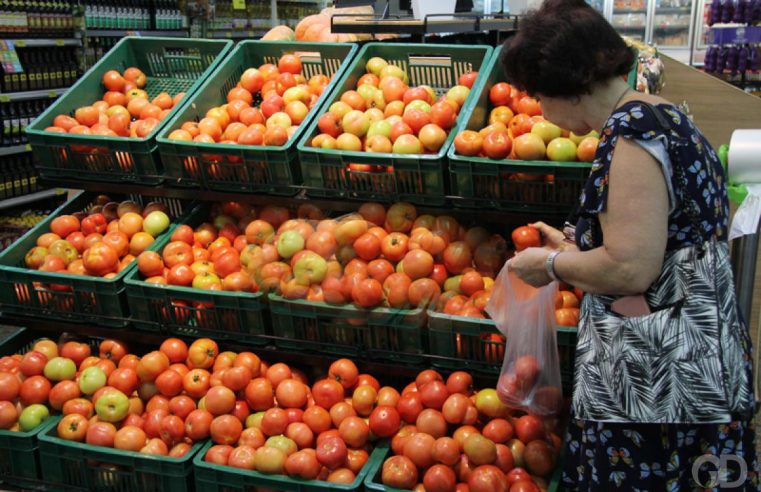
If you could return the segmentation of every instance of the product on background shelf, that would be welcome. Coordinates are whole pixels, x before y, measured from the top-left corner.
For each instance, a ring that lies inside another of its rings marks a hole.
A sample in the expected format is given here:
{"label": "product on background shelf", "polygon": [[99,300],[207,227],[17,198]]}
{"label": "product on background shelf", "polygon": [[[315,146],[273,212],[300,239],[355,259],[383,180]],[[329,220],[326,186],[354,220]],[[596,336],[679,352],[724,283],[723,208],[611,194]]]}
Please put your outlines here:
{"label": "product on background shelf", "polygon": [[37,179],[38,174],[34,166],[34,162],[32,153],[27,151],[5,156],[0,160],[0,200],[2,200],[35,192],[39,190]]}
{"label": "product on background shelf", "polygon": [[0,127],[2,130],[0,143],[0,147],[14,146],[26,144],[27,142],[25,131],[30,122],[40,114],[54,101],[51,98],[23,101],[12,101],[4,103],[0,102]]}
{"label": "product on background shelf", "polygon": [[39,37],[70,37],[75,24],[71,0],[54,0],[50,1],[26,0],[22,2],[4,2],[0,7],[0,38],[13,37],[24,37],[28,38]]}
{"label": "product on background shelf", "polygon": [[0,93],[17,92],[70,87],[78,77],[79,72],[76,49],[72,47],[39,48],[23,47],[16,47],[15,50],[19,59],[22,71],[18,73],[14,72],[4,71],[0,86]]}

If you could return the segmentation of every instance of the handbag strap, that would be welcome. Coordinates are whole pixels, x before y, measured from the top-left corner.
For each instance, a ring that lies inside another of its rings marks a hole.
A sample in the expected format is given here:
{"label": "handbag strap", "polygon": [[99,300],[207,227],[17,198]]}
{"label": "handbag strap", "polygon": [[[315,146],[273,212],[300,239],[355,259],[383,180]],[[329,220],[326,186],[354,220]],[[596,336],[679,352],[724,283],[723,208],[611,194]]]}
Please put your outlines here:
{"label": "handbag strap", "polygon": [[689,219],[691,227],[690,233],[693,241],[698,250],[699,256],[702,256],[704,252],[704,241],[703,236],[704,230],[700,218],[699,207],[690,194],[686,175],[678,154],[675,150],[680,146],[686,145],[685,139],[674,130],[669,118],[664,113],[662,109],[645,101],[637,101],[652,114],[663,132],[668,134],[668,153],[671,160],[671,168],[674,173],[678,190],[681,197],[682,210]]}

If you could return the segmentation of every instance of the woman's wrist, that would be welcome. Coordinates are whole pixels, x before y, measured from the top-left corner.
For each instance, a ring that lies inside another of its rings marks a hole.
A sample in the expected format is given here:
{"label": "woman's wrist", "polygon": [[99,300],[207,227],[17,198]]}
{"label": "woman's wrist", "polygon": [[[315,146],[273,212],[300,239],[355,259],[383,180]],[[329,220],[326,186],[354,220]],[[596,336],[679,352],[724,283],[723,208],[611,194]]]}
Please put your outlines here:
{"label": "woman's wrist", "polygon": [[551,251],[548,255],[545,263],[545,267],[547,274],[551,280],[556,281],[562,281],[556,272],[555,267],[555,262],[558,256],[562,253],[562,249],[558,250]]}

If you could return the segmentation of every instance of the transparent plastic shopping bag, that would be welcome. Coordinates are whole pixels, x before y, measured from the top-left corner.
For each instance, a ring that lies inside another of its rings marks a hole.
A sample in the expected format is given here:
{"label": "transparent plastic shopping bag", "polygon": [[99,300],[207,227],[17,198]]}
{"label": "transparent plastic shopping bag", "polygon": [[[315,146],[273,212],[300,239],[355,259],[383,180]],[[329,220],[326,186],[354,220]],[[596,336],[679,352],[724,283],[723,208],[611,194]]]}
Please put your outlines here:
{"label": "transparent plastic shopping bag", "polygon": [[562,404],[562,392],[555,326],[555,301],[559,286],[554,282],[537,289],[527,284],[510,271],[506,263],[497,277],[490,300],[485,309],[506,339],[506,349],[497,389],[501,400],[511,408],[539,415],[552,415],[559,412]]}

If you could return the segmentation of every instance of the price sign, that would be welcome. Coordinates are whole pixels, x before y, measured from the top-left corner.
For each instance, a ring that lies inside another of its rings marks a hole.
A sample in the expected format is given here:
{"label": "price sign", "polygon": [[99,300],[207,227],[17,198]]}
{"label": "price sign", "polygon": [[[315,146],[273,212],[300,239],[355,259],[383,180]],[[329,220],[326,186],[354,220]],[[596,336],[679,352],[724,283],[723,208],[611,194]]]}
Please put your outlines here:
{"label": "price sign", "polygon": [[233,9],[239,10],[243,10],[246,9],[246,4],[245,0],[233,0],[232,5],[233,3]]}

